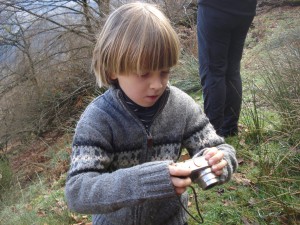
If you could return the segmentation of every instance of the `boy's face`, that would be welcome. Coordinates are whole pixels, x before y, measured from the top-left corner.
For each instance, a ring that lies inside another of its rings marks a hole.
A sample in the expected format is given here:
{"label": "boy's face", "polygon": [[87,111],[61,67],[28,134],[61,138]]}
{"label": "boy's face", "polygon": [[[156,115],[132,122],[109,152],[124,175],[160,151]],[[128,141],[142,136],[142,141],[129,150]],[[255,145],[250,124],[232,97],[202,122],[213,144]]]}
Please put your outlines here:
{"label": "boy's face", "polygon": [[120,87],[129,98],[134,102],[139,105],[143,107],[150,107],[154,105],[157,100],[161,97],[165,90],[169,81],[169,77],[170,69],[165,69],[167,70],[162,70],[146,72],[142,74],[137,74],[133,73],[126,75],[120,75],[114,74],[111,79],[117,79]]}

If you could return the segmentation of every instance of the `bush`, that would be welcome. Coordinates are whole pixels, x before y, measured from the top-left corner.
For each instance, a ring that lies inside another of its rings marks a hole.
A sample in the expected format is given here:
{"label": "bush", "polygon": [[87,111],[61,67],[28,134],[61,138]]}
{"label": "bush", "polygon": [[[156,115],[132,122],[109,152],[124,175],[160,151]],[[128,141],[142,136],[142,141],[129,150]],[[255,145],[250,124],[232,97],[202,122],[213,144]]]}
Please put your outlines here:
{"label": "bush", "polygon": [[201,86],[200,81],[198,69],[198,61],[193,55],[183,52],[181,55],[179,64],[174,70],[172,75],[170,79],[170,83],[175,86],[188,93],[195,92],[201,90]]}
{"label": "bush", "polygon": [[8,190],[11,185],[12,181],[13,174],[9,164],[8,160],[2,159],[0,159],[0,200],[2,199],[2,195],[4,194],[6,190]]}
{"label": "bush", "polygon": [[[253,109],[251,109],[248,118],[249,123],[252,127],[252,133],[257,141],[258,145],[253,149],[257,156],[254,160],[258,170],[256,188],[256,193],[259,200],[255,203],[260,209],[262,219],[269,223],[274,220],[274,216],[283,223],[288,224],[295,224],[300,215],[299,198],[299,170],[300,156],[299,152],[300,136],[300,62],[300,28],[278,33],[264,47],[263,52],[268,54],[260,58],[262,65],[261,76],[263,80],[261,87],[255,89],[252,94]],[[266,117],[262,116],[265,113],[258,111],[258,104],[257,99],[260,99],[260,105],[275,113],[279,121],[266,120]],[[267,123],[272,123],[274,130],[271,138],[263,129]]]}
{"label": "bush", "polygon": [[281,126],[278,131],[279,131],[281,136],[286,137],[290,140],[292,145],[298,145],[300,138],[300,70],[300,28],[281,33],[278,37],[276,37],[266,46],[269,56],[267,61],[265,61],[265,65],[262,76],[266,87],[260,93],[262,97],[280,117],[281,121]]}

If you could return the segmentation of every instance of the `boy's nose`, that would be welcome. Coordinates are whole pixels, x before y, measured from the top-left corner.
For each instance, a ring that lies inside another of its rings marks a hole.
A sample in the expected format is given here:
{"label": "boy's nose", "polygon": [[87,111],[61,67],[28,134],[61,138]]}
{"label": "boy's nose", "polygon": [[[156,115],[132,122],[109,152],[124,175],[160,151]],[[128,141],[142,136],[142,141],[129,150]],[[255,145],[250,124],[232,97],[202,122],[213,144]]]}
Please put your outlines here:
{"label": "boy's nose", "polygon": [[152,89],[159,89],[163,87],[163,83],[161,78],[159,77],[161,76],[156,76],[158,77],[154,77],[151,82],[150,87]]}
{"label": "boy's nose", "polygon": [[151,82],[150,84],[150,88],[153,89],[159,89],[163,87],[163,82],[162,77],[161,77],[159,72],[154,72],[152,76]]}

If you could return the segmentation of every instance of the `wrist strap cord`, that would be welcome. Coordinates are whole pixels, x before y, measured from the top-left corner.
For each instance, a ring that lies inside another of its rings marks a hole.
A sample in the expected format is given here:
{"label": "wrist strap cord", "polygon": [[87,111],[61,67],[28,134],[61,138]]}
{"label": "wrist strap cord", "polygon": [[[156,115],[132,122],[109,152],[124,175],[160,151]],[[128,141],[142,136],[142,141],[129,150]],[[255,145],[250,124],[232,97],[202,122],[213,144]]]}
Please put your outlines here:
{"label": "wrist strap cord", "polygon": [[193,216],[185,207],[181,201],[180,196],[178,196],[178,197],[180,204],[187,214],[198,223],[200,224],[204,223],[204,220],[201,214],[198,203],[197,196],[196,192],[194,187],[190,186],[188,186],[192,189],[195,200],[196,209],[199,217],[200,217],[200,220]]}

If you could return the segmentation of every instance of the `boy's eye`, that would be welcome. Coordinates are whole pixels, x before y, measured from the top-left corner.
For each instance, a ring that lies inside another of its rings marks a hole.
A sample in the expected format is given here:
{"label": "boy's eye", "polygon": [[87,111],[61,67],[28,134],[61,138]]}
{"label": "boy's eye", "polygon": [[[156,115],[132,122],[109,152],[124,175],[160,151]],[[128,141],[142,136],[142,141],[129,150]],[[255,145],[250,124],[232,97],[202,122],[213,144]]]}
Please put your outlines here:
{"label": "boy's eye", "polygon": [[[143,72],[141,73],[137,73],[137,77],[138,76],[142,78],[146,78],[150,76],[151,74],[151,72]],[[170,70],[165,70],[167,71],[160,71],[160,76],[168,76],[170,72]]]}
{"label": "boy's eye", "polygon": [[146,76],[150,74],[150,72],[145,71],[141,71],[139,72],[135,72],[134,74],[139,77]]}
{"label": "boy's eye", "polygon": [[165,76],[169,75],[170,71],[169,70],[167,71],[161,71],[161,75],[164,76]]}
{"label": "boy's eye", "polygon": [[148,76],[150,73],[148,71],[147,73],[143,73],[138,76],[144,77]]}

